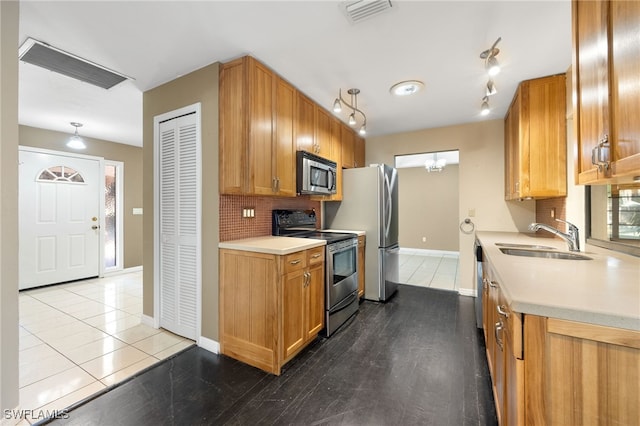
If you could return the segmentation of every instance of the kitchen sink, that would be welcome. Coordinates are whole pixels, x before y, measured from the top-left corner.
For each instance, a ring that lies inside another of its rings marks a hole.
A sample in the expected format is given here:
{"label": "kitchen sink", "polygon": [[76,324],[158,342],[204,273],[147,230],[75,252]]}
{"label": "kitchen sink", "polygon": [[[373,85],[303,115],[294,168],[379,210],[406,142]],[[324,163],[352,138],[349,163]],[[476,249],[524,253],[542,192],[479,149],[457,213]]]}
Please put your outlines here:
{"label": "kitchen sink", "polygon": [[508,255],[543,258],[556,259],[579,260],[592,260],[592,258],[581,254],[575,253],[566,252],[548,251],[527,249],[517,248],[511,248],[505,247],[500,249],[500,251]]}
{"label": "kitchen sink", "polygon": [[555,248],[553,247],[541,245],[518,244],[513,243],[495,243],[496,246],[503,247],[521,249],[536,249],[555,250]]}

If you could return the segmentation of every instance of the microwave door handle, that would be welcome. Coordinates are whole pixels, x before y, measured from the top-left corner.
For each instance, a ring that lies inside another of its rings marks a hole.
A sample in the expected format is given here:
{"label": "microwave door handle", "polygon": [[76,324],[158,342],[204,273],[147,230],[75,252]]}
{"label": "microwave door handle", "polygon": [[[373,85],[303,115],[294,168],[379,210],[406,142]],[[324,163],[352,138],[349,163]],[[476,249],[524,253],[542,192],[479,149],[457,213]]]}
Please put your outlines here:
{"label": "microwave door handle", "polygon": [[329,184],[329,189],[332,190],[336,189],[336,180],[337,182],[336,175],[336,171],[330,170],[329,170],[331,178],[331,180]]}

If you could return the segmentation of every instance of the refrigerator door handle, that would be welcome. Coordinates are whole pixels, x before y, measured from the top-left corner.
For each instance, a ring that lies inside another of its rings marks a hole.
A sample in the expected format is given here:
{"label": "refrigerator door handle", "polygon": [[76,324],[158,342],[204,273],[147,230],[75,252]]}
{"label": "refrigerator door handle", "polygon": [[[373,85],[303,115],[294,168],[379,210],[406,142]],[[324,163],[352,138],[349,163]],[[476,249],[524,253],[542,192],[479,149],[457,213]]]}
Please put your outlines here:
{"label": "refrigerator door handle", "polygon": [[392,197],[391,190],[391,185],[388,178],[388,175],[385,173],[386,196],[386,201],[387,205],[385,209],[386,218],[385,229],[385,241],[388,237],[393,213]]}

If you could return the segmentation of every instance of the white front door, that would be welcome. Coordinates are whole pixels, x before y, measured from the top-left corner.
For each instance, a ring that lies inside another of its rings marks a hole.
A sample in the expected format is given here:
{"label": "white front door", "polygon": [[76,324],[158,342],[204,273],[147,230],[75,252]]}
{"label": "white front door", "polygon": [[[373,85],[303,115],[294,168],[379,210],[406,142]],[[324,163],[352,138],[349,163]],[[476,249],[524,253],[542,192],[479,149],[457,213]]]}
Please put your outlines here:
{"label": "white front door", "polygon": [[33,151],[21,148],[19,152],[20,167],[19,172],[19,288],[23,289],[97,276],[99,275],[100,255],[101,193],[101,160],[54,154],[37,150]]}

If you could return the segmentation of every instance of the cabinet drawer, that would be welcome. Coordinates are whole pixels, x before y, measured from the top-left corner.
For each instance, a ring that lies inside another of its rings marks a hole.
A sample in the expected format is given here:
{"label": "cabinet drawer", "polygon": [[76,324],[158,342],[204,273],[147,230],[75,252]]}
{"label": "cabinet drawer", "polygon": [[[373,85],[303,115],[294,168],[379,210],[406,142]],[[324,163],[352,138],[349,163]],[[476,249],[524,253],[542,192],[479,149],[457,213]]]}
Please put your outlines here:
{"label": "cabinet drawer", "polygon": [[321,246],[313,249],[308,250],[308,263],[310,267],[314,265],[320,264],[324,262],[325,256],[325,246]]}
{"label": "cabinet drawer", "polygon": [[284,273],[293,272],[299,270],[304,269],[307,265],[306,251],[299,251],[301,252],[296,252],[285,256],[284,261]]}

